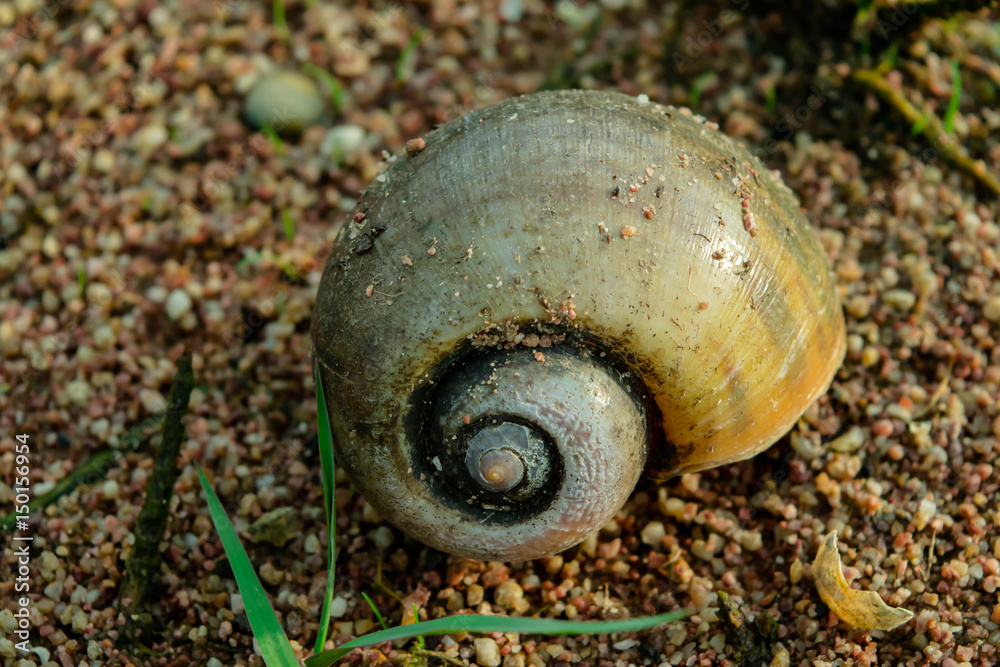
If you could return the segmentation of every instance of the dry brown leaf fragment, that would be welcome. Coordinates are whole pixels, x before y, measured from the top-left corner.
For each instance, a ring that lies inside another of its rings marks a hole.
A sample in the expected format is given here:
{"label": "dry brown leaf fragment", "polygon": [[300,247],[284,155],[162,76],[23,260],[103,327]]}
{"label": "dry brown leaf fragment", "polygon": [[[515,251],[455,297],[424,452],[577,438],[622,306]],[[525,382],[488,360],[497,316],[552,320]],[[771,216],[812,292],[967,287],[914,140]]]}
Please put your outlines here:
{"label": "dry brown leaf fragment", "polygon": [[852,589],[843,575],[841,560],[837,547],[837,534],[834,530],[826,536],[820,546],[813,564],[813,575],[816,587],[822,600],[834,611],[841,620],[855,628],[886,631],[891,630],[910,620],[913,616],[913,612],[902,608],[888,606],[882,599],[877,592]]}

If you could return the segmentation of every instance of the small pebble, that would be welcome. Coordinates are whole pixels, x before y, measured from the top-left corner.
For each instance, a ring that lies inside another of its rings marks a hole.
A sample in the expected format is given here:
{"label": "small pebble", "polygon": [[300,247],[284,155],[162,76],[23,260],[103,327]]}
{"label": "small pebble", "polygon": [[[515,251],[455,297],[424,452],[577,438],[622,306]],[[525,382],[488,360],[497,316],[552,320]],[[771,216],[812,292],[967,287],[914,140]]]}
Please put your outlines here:
{"label": "small pebble", "polygon": [[327,133],[319,153],[325,156],[332,156],[336,159],[342,159],[350,157],[356,154],[365,146],[366,132],[361,126],[348,124],[333,127]]}
{"label": "small pebble", "polygon": [[904,311],[908,311],[912,309],[916,302],[916,297],[911,291],[900,289],[891,289],[882,293],[881,298],[885,304],[897,310]]}
{"label": "small pebble", "polygon": [[1000,296],[993,296],[987,300],[983,308],[983,316],[988,320],[992,322],[996,322],[1000,321]]}
{"label": "small pebble", "polygon": [[658,546],[666,533],[664,525],[660,522],[654,521],[648,523],[641,532],[641,541],[645,544],[652,546]]}
{"label": "small pebble", "polygon": [[139,129],[132,137],[132,147],[139,153],[145,157],[149,157],[154,152],[168,140],[169,134],[167,128],[161,123],[154,123]]}
{"label": "small pebble", "polygon": [[521,586],[515,580],[511,579],[500,584],[497,588],[495,594],[495,600],[497,605],[504,609],[516,609],[523,602],[524,592]]}
{"label": "small pebble", "polygon": [[937,514],[937,505],[929,500],[925,499],[920,502],[918,510],[913,517],[914,525],[917,530],[923,530],[927,525]]}
{"label": "small pebble", "polygon": [[803,579],[804,571],[804,565],[800,559],[796,558],[791,564],[789,572],[789,578],[792,584],[796,584]]}
{"label": "small pebble", "polygon": [[391,546],[394,540],[394,534],[391,528],[387,526],[381,526],[374,531],[374,542],[379,549],[386,549]]}
{"label": "small pebble", "polygon": [[491,638],[475,638],[474,645],[476,656],[476,662],[482,667],[499,667],[501,660],[500,651],[496,641]]}
{"label": "small pebble", "polygon": [[72,401],[81,406],[86,404],[91,392],[90,385],[86,382],[82,380],[73,380],[67,384],[66,389],[67,394]]}
{"label": "small pebble", "polygon": [[185,290],[177,288],[173,290],[169,295],[166,301],[165,309],[168,318],[175,321],[179,320],[187,313],[191,310],[193,303],[189,294]]}
{"label": "small pebble", "polygon": [[117,342],[117,335],[112,327],[108,324],[104,324],[95,329],[93,335],[93,339],[95,346],[101,349],[110,349],[114,347]]}
{"label": "small pebble", "polygon": [[837,452],[846,453],[853,452],[860,448],[865,442],[865,435],[864,431],[861,427],[855,426],[842,435],[830,442],[828,446],[830,450]]}
{"label": "small pebble", "polygon": [[162,394],[158,391],[150,389],[141,389],[139,392],[139,399],[144,408],[147,412],[155,414],[165,410],[166,402]]}
{"label": "small pebble", "polygon": [[274,509],[262,515],[248,527],[247,532],[254,540],[266,542],[278,547],[282,547],[299,533],[298,511],[293,507],[287,506]]}
{"label": "small pebble", "polygon": [[111,500],[118,499],[120,490],[118,482],[112,479],[108,479],[102,485],[102,493],[105,498]]}
{"label": "small pebble", "polygon": [[466,591],[466,600],[469,607],[474,607],[479,605],[483,601],[485,593],[484,588],[478,584],[471,584]]}
{"label": "small pebble", "polygon": [[347,612],[348,605],[347,600],[339,596],[335,596],[331,602],[330,607],[330,613],[333,618],[342,618]]}
{"label": "small pebble", "polygon": [[262,76],[246,97],[244,113],[247,121],[256,129],[270,128],[277,132],[299,132],[318,121],[323,110],[323,100],[313,79],[303,74],[285,70],[280,70]]}

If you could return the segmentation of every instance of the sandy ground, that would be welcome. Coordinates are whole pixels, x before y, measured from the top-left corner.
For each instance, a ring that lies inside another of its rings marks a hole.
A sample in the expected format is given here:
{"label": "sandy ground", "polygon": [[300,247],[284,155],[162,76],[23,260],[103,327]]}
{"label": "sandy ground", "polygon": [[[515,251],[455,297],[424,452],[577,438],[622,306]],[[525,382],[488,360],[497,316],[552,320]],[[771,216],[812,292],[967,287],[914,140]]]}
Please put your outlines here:
{"label": "sandy ground", "polygon": [[[17,483],[16,435],[27,434],[30,492],[42,496],[96,454],[122,452],[16,535],[33,536],[27,565],[33,654],[15,652],[19,543],[6,538],[0,590],[0,658],[12,665],[259,665],[238,593],[195,476],[196,460],[211,473],[291,639],[308,655],[316,635],[326,562],[309,334],[311,308],[329,242],[365,187],[409,139],[493,101],[549,86],[613,89],[695,109],[749,146],[795,190],[833,262],[847,313],[849,354],[831,389],[776,446],[752,460],[638,489],[618,516],[582,547],[542,561],[508,564],[463,560],[429,550],[381,521],[342,477],[338,479],[338,578],[331,640],[339,643],[374,626],[361,592],[368,592],[391,623],[461,611],[537,614],[556,618],[611,618],[696,607],[689,621],[635,637],[549,638],[508,636],[435,638],[427,646],[460,661],[524,665],[739,664],[718,620],[720,590],[752,617],[768,613],[777,620],[777,639],[765,648],[774,665],[992,665],[1000,642],[1000,487],[997,394],[1000,380],[997,198],[989,183],[1000,171],[1000,31],[995,14],[925,20],[909,8],[861,16],[853,2],[773,4],[757,0],[663,5],[630,0],[540,2],[290,3],[277,26],[270,6],[244,1],[18,0],[0,3],[0,402],[0,512],[12,511]],[[196,381],[159,573],[147,608],[162,632],[145,636],[151,652],[127,651],[115,605],[152,464],[152,442],[135,437],[137,427],[154,428],[181,353],[193,352]],[[822,535],[837,529],[847,579],[916,615],[893,632],[861,632],[841,623],[816,594],[811,564]],[[306,72],[316,89],[287,82],[248,112],[259,119],[276,96],[295,105],[306,129],[270,139],[244,121],[248,91],[270,70]],[[268,511],[284,507],[290,541],[278,548],[249,526]],[[917,123],[854,73],[866,69],[923,115]],[[351,663],[406,660],[410,643],[350,657]],[[949,125],[943,141],[932,141],[937,119]],[[335,78],[342,90],[332,95],[319,71]]]}

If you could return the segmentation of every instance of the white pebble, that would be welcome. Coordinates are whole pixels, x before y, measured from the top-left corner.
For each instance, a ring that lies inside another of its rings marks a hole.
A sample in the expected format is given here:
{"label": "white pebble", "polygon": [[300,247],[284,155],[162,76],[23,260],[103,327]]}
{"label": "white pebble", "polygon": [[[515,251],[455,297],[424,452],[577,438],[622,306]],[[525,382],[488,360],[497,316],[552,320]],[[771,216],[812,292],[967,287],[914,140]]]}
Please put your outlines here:
{"label": "white pebble", "polygon": [[853,452],[860,448],[865,442],[865,434],[861,427],[855,426],[844,434],[838,437],[829,443],[829,448],[835,452],[846,453]]}
{"label": "white pebble", "polygon": [[154,123],[146,126],[137,131],[132,138],[132,147],[141,154],[148,155],[152,153],[169,139],[169,134],[167,128],[163,125],[159,123]]}
{"label": "white pebble", "polygon": [[53,552],[49,551],[44,551],[41,555],[41,565],[43,573],[54,573],[59,566],[59,560]]}
{"label": "white pebble", "polygon": [[117,336],[113,328],[109,324],[104,324],[95,329],[93,336],[94,344],[101,349],[109,349],[115,346],[117,340]]}
{"label": "white pebble", "polygon": [[181,319],[185,314],[189,312],[193,304],[190,295],[182,289],[177,288],[173,290],[167,298],[165,307],[168,318],[175,321]]}
{"label": "white pebble", "polygon": [[66,389],[69,399],[81,406],[87,402],[90,394],[90,385],[86,382],[82,380],[73,380],[67,384]]}
{"label": "white pebble", "polygon": [[788,650],[782,646],[779,645],[777,649],[774,651],[773,658],[770,664],[770,667],[787,667],[790,663],[790,655]]}
{"label": "white pebble", "polygon": [[97,660],[104,656],[102,647],[99,643],[93,640],[89,640],[87,650],[88,657],[92,660]]}
{"label": "white pebble", "polygon": [[501,0],[499,11],[504,20],[510,23],[514,23],[522,19],[525,8],[522,0]]}
{"label": "white pebble", "polygon": [[342,158],[353,156],[364,147],[366,136],[365,129],[357,125],[342,125],[331,128],[328,132],[320,149],[321,155]]}
{"label": "white pebble", "polygon": [[114,166],[114,155],[111,151],[104,149],[95,152],[93,163],[93,167],[98,171],[104,173],[110,172]]}
{"label": "white pebble", "polygon": [[248,121],[256,128],[268,127],[278,132],[297,132],[315,123],[321,115],[324,107],[324,102],[312,78],[298,72],[281,70],[262,75],[246,98],[245,115]]}
{"label": "white pebble", "polygon": [[333,598],[330,605],[330,613],[332,617],[337,618],[343,617],[347,612],[348,605],[346,599],[339,596]]}
{"label": "white pebble", "polygon": [[994,296],[987,300],[983,308],[983,316],[988,320],[992,322],[1000,321],[1000,296]]}
{"label": "white pebble", "polygon": [[658,546],[665,535],[665,527],[660,521],[653,521],[646,525],[641,532],[641,541],[645,544],[652,546]]}
{"label": "white pebble", "polygon": [[57,258],[61,251],[61,247],[58,240],[51,234],[47,234],[43,240],[41,248],[44,254],[51,259]]}
{"label": "white pebble", "polygon": [[375,530],[373,538],[376,545],[379,549],[387,549],[394,542],[394,535],[392,529],[387,526],[381,526]]}
{"label": "white pebble", "polygon": [[57,580],[47,585],[43,590],[45,597],[54,601],[58,601],[62,596],[64,589],[64,585],[62,581]]}
{"label": "white pebble", "polygon": [[167,298],[168,294],[166,288],[156,285],[149,288],[146,293],[146,296],[151,302],[159,304],[164,302]]}
{"label": "white pebble", "polygon": [[934,502],[925,499],[921,501],[918,510],[913,517],[915,527],[918,531],[923,529],[937,514],[937,506]]}
{"label": "white pebble", "polygon": [[108,419],[104,418],[99,418],[92,423],[89,430],[92,435],[93,435],[103,442],[107,441],[110,431],[110,423]]}
{"label": "white pebble", "polygon": [[145,410],[150,413],[157,413],[166,409],[166,402],[162,394],[158,391],[146,388],[139,391],[139,399]]}
{"label": "white pebble", "polygon": [[495,640],[491,638],[475,638],[474,643],[477,663],[482,667],[499,667],[501,660],[499,648]]}
{"label": "white pebble", "polygon": [[102,490],[103,496],[107,499],[117,499],[119,496],[120,489],[116,480],[106,480],[102,485]]}
{"label": "white pebble", "polygon": [[891,289],[882,293],[881,297],[883,302],[887,305],[895,309],[902,311],[908,311],[912,309],[916,302],[916,297],[911,291],[900,289]]}

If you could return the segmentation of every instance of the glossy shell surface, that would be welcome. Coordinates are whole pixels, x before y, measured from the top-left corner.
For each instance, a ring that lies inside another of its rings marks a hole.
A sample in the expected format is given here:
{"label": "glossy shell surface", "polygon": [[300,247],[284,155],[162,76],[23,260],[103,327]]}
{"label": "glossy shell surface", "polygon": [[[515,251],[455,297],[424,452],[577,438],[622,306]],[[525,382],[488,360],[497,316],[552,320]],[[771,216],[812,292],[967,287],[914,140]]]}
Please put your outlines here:
{"label": "glossy shell surface", "polygon": [[817,237],[789,190],[742,146],[683,111],[612,93],[566,91],[514,98],[453,121],[426,136],[424,150],[401,156],[369,187],[339,237],[319,287],[312,331],[341,462],[369,501],[386,517],[435,547],[490,557],[517,557],[523,554],[498,547],[456,548],[448,534],[423,535],[434,522],[466,521],[452,516],[413,520],[434,502],[433,468],[411,445],[434,393],[458,358],[493,348],[522,348],[539,340],[579,351],[614,370],[649,414],[650,473],[666,477],[748,458],[775,442],[828,386],[845,353],[844,324],[833,277]]}

